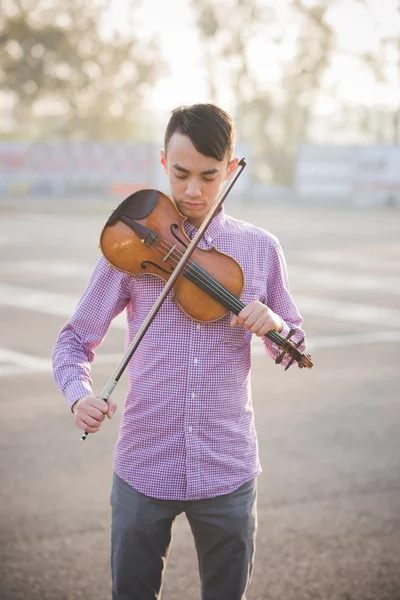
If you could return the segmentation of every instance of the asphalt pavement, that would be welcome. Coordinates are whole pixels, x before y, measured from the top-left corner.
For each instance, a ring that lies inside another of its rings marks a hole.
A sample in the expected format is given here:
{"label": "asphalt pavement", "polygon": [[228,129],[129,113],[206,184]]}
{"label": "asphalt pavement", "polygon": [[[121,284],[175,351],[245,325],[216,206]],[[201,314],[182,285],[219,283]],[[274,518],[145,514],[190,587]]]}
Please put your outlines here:
{"label": "asphalt pavement", "polygon": [[[286,372],[272,362],[256,342],[253,346],[252,389],[263,472],[258,479],[259,516],[256,565],[247,600],[400,600],[400,211],[393,208],[373,208],[248,204],[244,201],[225,206],[229,214],[264,227],[279,237],[287,259],[291,291],[303,316],[314,367],[310,370],[293,367]],[[26,200],[0,202],[0,450],[0,600],[110,600],[109,538],[110,514],[109,497],[118,419],[105,423],[100,433],[81,443],[65,401],[52,381],[50,354],[59,331],[81,295],[100,253],[97,245],[101,228],[116,203],[53,199],[44,203]],[[196,600],[200,598],[196,556],[189,528],[183,516],[177,519],[161,600]],[[124,321],[120,317],[111,327],[92,370],[98,394],[121,358],[124,339]],[[121,409],[128,382],[123,377],[113,396]]]}

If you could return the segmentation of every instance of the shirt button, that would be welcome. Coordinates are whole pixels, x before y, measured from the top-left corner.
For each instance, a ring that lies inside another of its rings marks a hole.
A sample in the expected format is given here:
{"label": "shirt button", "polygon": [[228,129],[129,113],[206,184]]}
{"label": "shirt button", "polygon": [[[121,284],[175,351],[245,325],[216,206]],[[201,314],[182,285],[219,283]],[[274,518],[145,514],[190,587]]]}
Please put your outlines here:
{"label": "shirt button", "polygon": [[196,364],[198,364],[198,360],[196,357],[194,360],[194,364],[198,365]]}
{"label": "shirt button", "polygon": [[192,433],[192,426],[190,426],[188,427],[189,433]]}
{"label": "shirt button", "polygon": [[191,398],[194,399],[196,398],[196,394],[193,392],[192,391]]}
{"label": "shirt button", "polygon": [[196,325],[197,330],[200,330],[201,326],[199,323]]}
{"label": "shirt button", "polygon": [[207,237],[207,241],[211,243],[212,242],[212,238],[213,237],[209,236]]}

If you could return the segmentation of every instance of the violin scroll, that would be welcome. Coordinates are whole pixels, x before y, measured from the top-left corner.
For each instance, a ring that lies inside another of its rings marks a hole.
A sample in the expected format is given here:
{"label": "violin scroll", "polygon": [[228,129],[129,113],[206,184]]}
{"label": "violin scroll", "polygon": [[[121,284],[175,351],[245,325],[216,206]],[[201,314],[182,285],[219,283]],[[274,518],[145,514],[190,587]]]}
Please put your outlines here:
{"label": "violin scroll", "polygon": [[285,371],[296,361],[299,368],[312,368],[313,364],[310,353],[303,353],[298,350],[298,348],[304,341],[304,337],[295,344],[289,340],[297,330],[291,329],[286,337],[286,338],[277,332],[273,331],[268,333],[273,333],[274,337],[274,342],[282,351],[280,355],[275,360],[275,364],[280,364],[286,354],[289,354],[292,358],[286,366]]}

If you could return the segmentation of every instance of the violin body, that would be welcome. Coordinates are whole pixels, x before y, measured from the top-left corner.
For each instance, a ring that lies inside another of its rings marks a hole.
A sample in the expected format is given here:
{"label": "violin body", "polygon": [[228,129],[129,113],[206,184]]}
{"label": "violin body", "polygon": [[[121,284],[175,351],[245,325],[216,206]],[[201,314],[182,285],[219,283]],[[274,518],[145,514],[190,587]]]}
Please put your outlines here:
{"label": "violin body", "polygon": [[[156,276],[167,282],[184,255],[190,241],[183,228],[186,219],[178,210],[171,199],[159,191],[150,189],[137,192],[125,199],[110,216],[101,233],[100,248],[110,266],[138,278],[147,275]],[[201,249],[196,245],[184,267],[175,280],[172,287],[173,299],[184,313],[193,320],[203,322],[210,322],[219,320],[231,311],[237,315],[246,305],[239,299],[244,287],[244,276],[242,268],[232,257],[215,249]],[[279,364],[287,353],[292,357],[285,370],[296,360],[300,368],[313,366],[310,355],[299,351],[298,347],[303,342],[303,338],[295,345],[289,340],[296,331],[292,329],[286,338],[274,330],[269,331],[264,335],[278,346],[282,352],[274,361]]]}
{"label": "violin body", "polygon": [[[179,212],[171,199],[157,190],[143,190],[133,194],[124,200],[113,213],[102,230],[100,241],[101,251],[110,265],[137,278],[147,275],[154,275],[167,282],[190,241],[184,230],[185,217]],[[228,314],[229,310],[207,292],[200,288],[183,273],[177,279],[174,285],[172,299],[188,317],[198,322],[216,321]],[[231,257],[215,248],[203,249],[196,247],[190,261],[217,281],[234,296],[240,298],[244,285],[244,274],[240,265]]]}

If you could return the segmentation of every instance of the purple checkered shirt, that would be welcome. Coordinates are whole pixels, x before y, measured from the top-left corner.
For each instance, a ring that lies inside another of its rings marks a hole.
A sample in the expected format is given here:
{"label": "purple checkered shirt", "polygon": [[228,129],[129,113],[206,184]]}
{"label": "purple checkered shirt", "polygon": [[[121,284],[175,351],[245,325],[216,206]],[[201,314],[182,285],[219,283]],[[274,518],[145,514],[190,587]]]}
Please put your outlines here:
{"label": "purple checkered shirt", "polygon": [[[250,389],[251,343],[252,334],[240,326],[230,328],[230,313],[218,322],[197,323],[186,316],[169,297],[163,304],[128,366],[129,386],[115,451],[114,466],[116,473],[129,484],[144,494],[161,499],[194,500],[230,493],[261,472]],[[93,392],[89,366],[95,357],[95,349],[102,341],[113,318],[126,308],[128,327],[126,345],[131,341],[162,290],[164,283],[157,277],[146,275],[139,280],[108,267],[107,262],[101,258],[73,315],[60,332],[53,355],[55,381],[71,406],[80,398]],[[249,224],[227,216],[223,208],[211,222],[198,247],[215,248],[233,257],[242,266],[245,276],[245,287],[240,299],[246,304],[256,300],[264,303],[284,319],[283,336],[295,327],[294,342],[304,335],[300,327],[302,319],[289,293],[285,260],[278,240],[268,232]],[[267,353],[274,359],[280,351],[264,336],[263,341]],[[197,230],[194,226],[185,221],[185,231],[191,239]]]}

